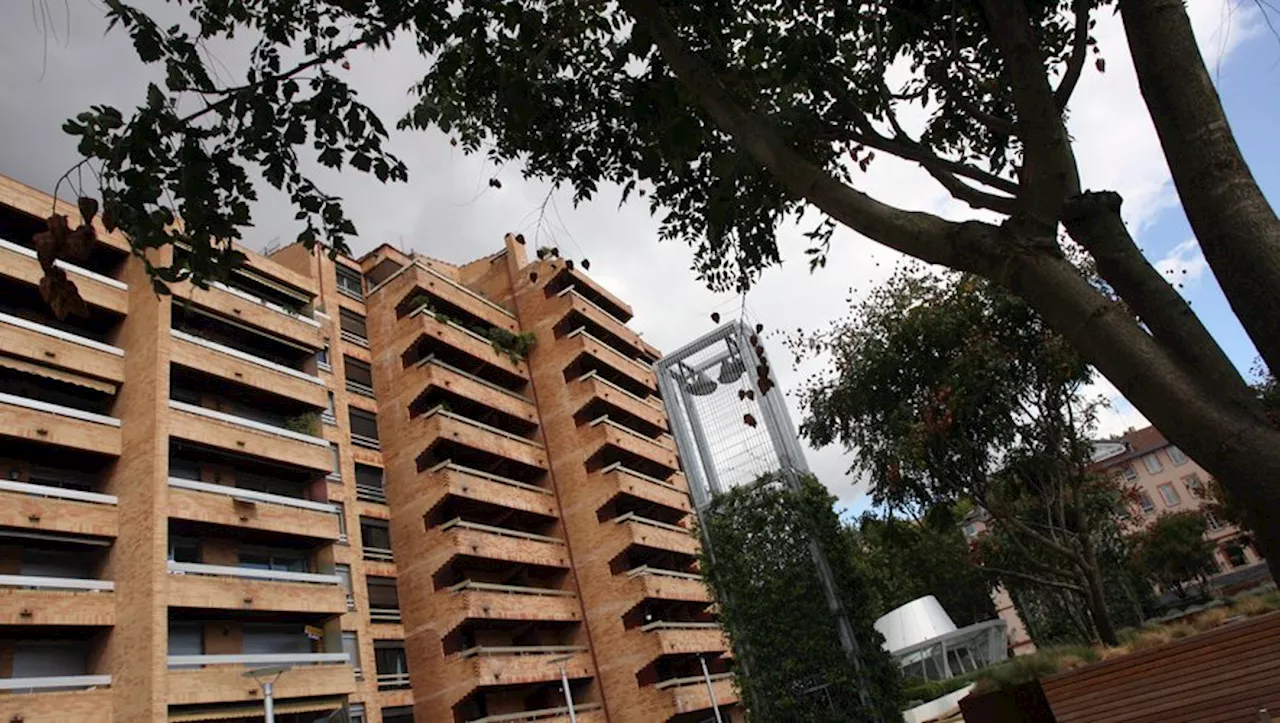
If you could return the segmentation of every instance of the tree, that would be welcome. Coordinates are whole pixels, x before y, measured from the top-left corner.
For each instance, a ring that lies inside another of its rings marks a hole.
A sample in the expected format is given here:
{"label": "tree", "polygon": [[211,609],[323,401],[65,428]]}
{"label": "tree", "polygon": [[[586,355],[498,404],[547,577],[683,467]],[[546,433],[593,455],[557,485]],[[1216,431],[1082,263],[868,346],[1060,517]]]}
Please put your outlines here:
{"label": "tree", "polygon": [[806,413],[800,432],[818,446],[838,442],[857,455],[856,469],[869,475],[874,500],[893,509],[927,509],[971,499],[988,517],[987,523],[1017,567],[985,568],[989,573],[1080,593],[1102,641],[1117,644],[1099,564],[1099,547],[1121,497],[1116,477],[1089,474],[1093,405],[1080,393],[1092,372],[1065,340],[1047,327],[1030,307],[986,281],[968,275],[940,275],[920,269],[905,269],[876,290],[847,318],[824,330],[791,340],[797,356],[823,353],[835,359],[834,372],[813,379],[801,394]]}
{"label": "tree", "polygon": [[1151,581],[1165,588],[1174,590],[1179,598],[1186,598],[1185,583],[1198,580],[1203,588],[1206,577],[1217,571],[1213,553],[1215,548],[1204,536],[1208,525],[1202,513],[1193,510],[1162,514],[1145,530],[1139,533],[1136,554],[1138,564]]}
{"label": "tree", "polygon": [[[662,235],[695,245],[698,271],[711,286],[746,289],[762,269],[780,261],[775,232],[781,223],[816,212],[811,263],[820,267],[837,224],[913,257],[990,279],[1021,297],[1172,440],[1220,479],[1248,510],[1264,554],[1280,566],[1280,515],[1280,431],[1270,424],[1241,375],[1184,300],[1145,259],[1122,221],[1117,193],[1083,190],[1064,119],[1081,74],[1106,69],[1090,32],[1094,15],[1118,6],[1142,91],[1191,226],[1235,313],[1272,370],[1280,364],[1280,225],[1238,149],[1180,0],[958,0],[954,2],[623,0],[612,5],[570,0],[444,4],[422,0],[313,0],[249,5],[205,0],[183,4],[192,22],[164,29],[122,0],[105,0],[109,19],[129,32],[141,60],[165,66],[165,86],[152,85],[135,112],[97,106],[66,124],[101,184],[105,215],[142,251],[180,240],[196,249],[182,268],[153,268],[158,279],[203,278],[221,271],[225,246],[250,222],[251,168],[294,198],[307,244],[326,239],[336,251],[354,230],[337,199],[320,191],[297,164],[297,149],[312,145],[322,165],[371,172],[381,180],[401,180],[405,167],[383,150],[384,127],[339,76],[342,57],[360,47],[384,48],[397,33],[411,39],[423,55],[424,74],[400,128],[441,128],[469,152],[483,152],[496,162],[520,160],[526,174],[573,187],[575,202],[590,199],[604,182],[649,195],[652,209],[663,212]],[[857,190],[856,177],[880,153],[918,164],[975,214],[960,222],[894,207]],[[222,83],[199,48],[233,34],[256,37],[243,84]],[[1097,285],[1066,257],[1060,227],[1092,258],[1105,284]],[[898,119],[903,109],[917,102],[929,113],[923,132],[912,135]]]}
{"label": "tree", "polygon": [[847,528],[875,603],[873,609],[880,615],[925,595],[934,595],[956,624],[961,627],[996,618],[996,614],[991,597],[992,580],[970,562],[970,549],[957,522],[946,508],[917,522],[911,522],[893,517],[864,514],[857,525]]}
{"label": "tree", "polygon": [[[752,716],[756,721],[889,721],[899,719],[900,683],[897,667],[882,647],[883,638],[875,631],[865,585],[853,562],[853,552],[833,508],[834,499],[815,478],[802,478],[799,492],[788,491],[777,479],[768,477],[718,496],[701,515],[707,545],[703,549],[701,564],[718,602],[721,619],[730,636],[739,665],[736,679]],[[839,644],[835,621],[828,608],[807,544],[814,537],[826,552],[845,612],[850,616],[859,650],[859,667],[855,667]],[[866,686],[868,705],[860,702],[859,685]]]}

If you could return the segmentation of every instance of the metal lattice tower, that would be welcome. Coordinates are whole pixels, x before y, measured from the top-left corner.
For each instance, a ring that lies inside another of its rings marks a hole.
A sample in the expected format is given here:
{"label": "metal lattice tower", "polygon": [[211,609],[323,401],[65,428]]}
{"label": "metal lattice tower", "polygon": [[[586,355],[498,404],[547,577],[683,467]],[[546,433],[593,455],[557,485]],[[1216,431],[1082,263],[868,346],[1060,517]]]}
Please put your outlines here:
{"label": "metal lattice tower", "polygon": [[[761,344],[754,330],[741,320],[728,322],[659,360],[655,367],[659,386],[699,518],[715,496],[737,486],[752,483],[765,476],[773,476],[795,489],[809,469],[780,389],[773,382],[767,368],[763,376],[771,381],[761,393]],[[826,554],[816,540],[809,539],[810,553],[844,650],[858,675],[860,696],[865,709],[870,709],[856,637],[837,590]],[[714,540],[703,539],[710,553],[714,555]]]}

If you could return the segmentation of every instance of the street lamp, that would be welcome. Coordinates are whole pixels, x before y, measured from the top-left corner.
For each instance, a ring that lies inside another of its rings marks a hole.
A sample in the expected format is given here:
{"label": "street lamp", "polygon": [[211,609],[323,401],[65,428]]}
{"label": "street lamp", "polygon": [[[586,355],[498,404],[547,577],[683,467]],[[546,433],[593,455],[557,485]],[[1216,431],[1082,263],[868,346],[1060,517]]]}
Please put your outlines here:
{"label": "street lamp", "polygon": [[282,665],[252,669],[244,672],[243,677],[255,679],[262,688],[264,696],[264,705],[265,723],[275,723],[273,692],[274,684],[283,673],[291,669],[293,665]]}
{"label": "street lamp", "polygon": [[557,665],[560,673],[562,688],[568,711],[570,723],[577,723],[575,708],[571,691],[570,691],[566,668],[566,662],[574,657],[574,654],[568,654],[551,659],[548,663]]}

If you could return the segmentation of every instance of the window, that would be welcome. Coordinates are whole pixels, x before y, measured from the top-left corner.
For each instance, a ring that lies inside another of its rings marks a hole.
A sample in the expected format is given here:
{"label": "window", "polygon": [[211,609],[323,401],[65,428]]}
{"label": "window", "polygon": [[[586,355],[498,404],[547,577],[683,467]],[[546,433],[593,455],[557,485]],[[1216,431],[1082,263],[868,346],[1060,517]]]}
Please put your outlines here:
{"label": "window", "polygon": [[336,443],[330,443],[332,459],[331,471],[327,476],[328,480],[341,481],[341,458],[339,448]]}
{"label": "window", "polygon": [[[204,654],[203,637],[203,623],[190,621],[171,621],[169,625],[168,638],[168,656],[191,656]],[[182,666],[183,667],[199,667],[198,665]]]}
{"label": "window", "polygon": [[1180,497],[1171,482],[1159,485],[1158,490],[1166,506],[1171,507],[1176,506],[1180,504]]}
{"label": "window", "polygon": [[412,706],[397,706],[395,707],[385,707],[381,709],[383,723],[414,723],[413,711]]}
{"label": "window", "polygon": [[391,546],[388,520],[361,517],[360,521],[362,544],[366,551],[370,548],[390,552]]}
{"label": "window", "polygon": [[395,578],[368,576],[367,583],[370,612],[370,618],[372,622],[386,622],[395,623],[400,622],[401,618],[397,586]]}
{"label": "window", "polygon": [[345,511],[345,502],[339,501],[332,502],[337,509],[337,513],[339,533],[339,543],[344,544],[348,544],[349,538],[346,524]]}
{"label": "window", "polygon": [[296,498],[304,498],[304,491],[299,483],[270,475],[259,474],[242,471],[237,471],[235,481],[236,487],[275,495]]}
{"label": "window", "polygon": [[350,663],[353,667],[356,679],[362,679],[362,669],[361,667],[357,632],[342,632],[342,638],[343,652],[347,654]]}
{"label": "window", "polygon": [[19,574],[26,576],[37,577],[92,579],[96,577],[94,573],[94,559],[90,556],[67,550],[45,550],[30,548],[21,549]]}
{"label": "window", "polygon": [[1194,495],[1201,498],[1205,497],[1204,487],[1197,473],[1193,473],[1182,477],[1182,481],[1186,488]]}
{"label": "window", "polygon": [[1244,547],[1238,540],[1232,540],[1222,547],[1222,551],[1230,567],[1234,568],[1243,566],[1248,563]]}
{"label": "window", "polygon": [[976,524],[970,522],[964,524],[963,528],[964,534],[967,538],[972,538],[976,536],[978,531]]}
{"label": "window", "polygon": [[336,424],[335,405],[335,396],[333,391],[327,391],[327,407],[321,416],[322,421],[327,424],[332,425]]}
{"label": "window", "polygon": [[342,338],[362,346],[368,346],[368,341],[366,318],[361,315],[345,309],[340,309],[340,326]]}
{"label": "window", "polygon": [[1139,504],[1143,513],[1150,514],[1155,511],[1155,506],[1151,498],[1147,492],[1139,490],[1138,495]]}
{"label": "window", "polygon": [[1167,448],[1167,453],[1174,466],[1180,466],[1186,463],[1188,459],[1177,446],[1171,446]]}
{"label": "window", "polygon": [[335,573],[340,579],[343,587],[347,595],[348,609],[354,609],[353,590],[353,586],[350,569],[350,566],[346,564],[335,564]]}
{"label": "window", "polygon": [[349,408],[349,418],[352,442],[358,445],[375,449],[380,449],[380,445],[376,414],[354,408]]}
{"label": "window", "polygon": [[1160,472],[1163,468],[1155,452],[1145,455],[1142,459],[1148,473],[1153,474]]}
{"label": "window", "polygon": [[339,264],[335,266],[336,274],[337,290],[341,293],[357,300],[363,300],[363,287],[361,274],[343,265]]}
{"label": "window", "polygon": [[303,551],[286,549],[255,547],[244,547],[239,550],[239,566],[243,568],[289,572],[308,572],[306,555]]}
{"label": "window", "polygon": [[409,686],[407,659],[402,641],[384,640],[375,640],[374,642],[378,687],[382,689],[404,688]]}
{"label": "window", "polygon": [[1132,464],[1127,464],[1122,469],[1123,477],[1127,480],[1135,480],[1138,475],[1136,470]]}
{"label": "window", "polygon": [[201,480],[200,465],[197,461],[171,455],[169,463],[169,477],[190,480]]}
{"label": "window", "polygon": [[1222,528],[1222,524],[1221,523],[1212,512],[1206,512],[1203,513],[1206,523],[1208,531],[1216,531]]}
{"label": "window", "polygon": [[13,642],[11,670],[7,677],[18,678],[53,677],[83,675],[88,673],[88,653],[87,644],[77,641],[49,641],[21,640]]}
{"label": "window", "polygon": [[344,367],[347,391],[370,397],[374,397],[374,384],[370,365],[351,357],[344,356]]}
{"label": "window", "polygon": [[326,371],[332,371],[332,365],[331,367],[329,346],[326,344],[322,349],[317,352],[317,365],[319,369]]}
{"label": "window", "polygon": [[200,541],[198,539],[176,536],[170,536],[168,555],[170,561],[185,563],[201,563]]}
{"label": "window", "polygon": [[305,654],[312,652],[312,642],[305,633],[303,623],[269,623],[243,622],[242,653],[246,655],[282,655]]}
{"label": "window", "polygon": [[357,463],[355,466],[357,499],[386,504],[386,499],[383,469]]}
{"label": "window", "polygon": [[365,723],[365,709],[363,703],[349,703],[346,711],[347,719],[347,723]]}

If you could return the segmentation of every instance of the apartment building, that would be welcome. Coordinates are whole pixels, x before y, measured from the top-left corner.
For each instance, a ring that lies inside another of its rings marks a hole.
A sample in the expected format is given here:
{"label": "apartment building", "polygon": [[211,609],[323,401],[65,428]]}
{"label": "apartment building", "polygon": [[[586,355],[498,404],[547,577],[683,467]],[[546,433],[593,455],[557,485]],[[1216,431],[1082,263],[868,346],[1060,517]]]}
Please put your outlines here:
{"label": "apartment building", "polygon": [[[53,199],[0,177],[0,721],[262,720],[264,682],[272,682],[277,721],[314,721],[341,709],[360,722],[569,721],[566,681],[578,722],[699,721],[741,717],[731,679],[732,657],[698,570],[688,494],[651,367],[659,353],[626,326],[632,310],[564,259],[538,258],[514,236],[490,256],[459,266],[382,247],[356,260],[289,246],[265,256],[252,253],[231,278],[202,290],[183,283],[159,297],[121,237],[103,231],[90,257],[64,267],[90,308],[86,316],[58,320],[39,296],[40,269],[33,246]],[[77,224],[74,207],[58,207]]]}
{"label": "apartment building", "polygon": [[[1206,485],[1211,476],[1152,426],[1136,430],[1130,430],[1116,438],[1097,441],[1093,446],[1093,472],[1117,476],[1132,493],[1132,504],[1122,512],[1123,531],[1133,533],[1148,527],[1162,514],[1204,508]],[[1256,567],[1254,578],[1262,578],[1266,572],[1259,567],[1263,561],[1247,535],[1236,526],[1217,519],[1211,512],[1204,510],[1207,523],[1205,538],[1214,545],[1214,558],[1219,580],[1226,580],[1228,575]],[[993,589],[992,598],[999,616],[1005,621],[1009,631],[1009,645],[1012,652],[1019,655],[1034,652],[1036,648],[1011,597],[1005,588],[1001,586]],[[970,539],[976,538],[986,527],[981,512],[975,510],[963,523],[964,534]]]}

